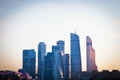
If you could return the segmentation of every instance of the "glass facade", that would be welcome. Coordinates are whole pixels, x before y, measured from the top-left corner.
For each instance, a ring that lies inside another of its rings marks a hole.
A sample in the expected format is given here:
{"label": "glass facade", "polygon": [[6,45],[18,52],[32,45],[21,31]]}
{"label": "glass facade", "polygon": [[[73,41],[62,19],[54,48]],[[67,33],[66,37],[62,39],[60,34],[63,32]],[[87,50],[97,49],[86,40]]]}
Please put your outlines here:
{"label": "glass facade", "polygon": [[86,59],[87,63],[87,72],[97,71],[97,67],[95,61],[95,51],[92,46],[92,40],[88,35],[86,38],[86,46],[87,58],[86,56],[87,60]]}
{"label": "glass facade", "polygon": [[36,67],[35,69],[36,65],[36,51],[35,53],[34,49],[29,49],[31,50],[23,50],[23,70],[26,74],[26,72],[30,74],[30,77],[31,75],[33,79],[35,79],[35,75]]}
{"label": "glass facade", "polygon": [[54,52],[52,52],[54,55],[54,78],[55,80],[59,80],[63,79],[63,67],[64,69],[63,65],[63,61],[62,52],[60,51],[58,46],[52,46],[52,51]]}
{"label": "glass facade", "polygon": [[44,80],[54,80],[54,73],[53,75],[54,67],[54,56],[52,52],[48,52],[47,55],[46,57],[45,55],[44,68]]}
{"label": "glass facade", "polygon": [[63,80],[63,67],[64,69],[63,64],[63,60],[62,53],[63,52],[59,51],[59,47],[57,46],[52,46],[52,52],[48,52],[47,56],[45,56],[45,60],[44,65],[45,63],[44,72],[44,79],[47,80]]}
{"label": "glass facade", "polygon": [[65,52],[64,48],[65,42],[63,40],[59,40],[58,42],[57,40],[57,46],[60,48],[58,49],[64,53]]}
{"label": "glass facade", "polygon": [[64,54],[63,57],[64,68],[63,77],[64,75],[64,80],[69,80],[69,54]]}
{"label": "glass facade", "polygon": [[44,42],[40,42],[38,45],[38,80],[44,80],[44,57],[46,54],[46,44]]}
{"label": "glass facade", "polygon": [[71,78],[75,80],[77,77],[79,72],[80,74],[82,71],[81,55],[80,46],[79,40],[79,36],[77,34],[71,33],[70,36],[70,41],[71,49],[70,47],[71,51]]}

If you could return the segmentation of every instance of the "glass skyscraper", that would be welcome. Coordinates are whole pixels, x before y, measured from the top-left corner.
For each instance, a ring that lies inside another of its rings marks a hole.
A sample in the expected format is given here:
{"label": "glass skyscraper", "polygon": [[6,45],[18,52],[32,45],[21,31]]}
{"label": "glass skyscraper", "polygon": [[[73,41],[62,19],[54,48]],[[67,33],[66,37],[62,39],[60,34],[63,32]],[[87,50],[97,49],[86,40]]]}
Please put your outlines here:
{"label": "glass skyscraper", "polygon": [[59,40],[58,42],[57,40],[57,46],[60,48],[58,49],[64,53],[65,52],[64,48],[65,42],[63,40]]}
{"label": "glass skyscraper", "polygon": [[64,70],[63,74],[64,80],[69,80],[69,54],[64,54],[63,57],[64,68],[63,72]]}
{"label": "glass skyscraper", "polygon": [[87,61],[87,72],[97,71],[97,67],[95,61],[95,51],[92,46],[92,40],[88,35],[86,38],[86,49],[87,55],[86,53],[87,57],[86,55]]}
{"label": "glass skyscraper", "polygon": [[[65,42],[63,40],[59,40],[58,42],[57,40],[57,45],[59,48],[59,52],[60,50],[59,54],[58,52],[59,56],[61,51],[61,55],[62,55],[61,58],[62,61],[60,61],[64,63],[62,65],[61,68],[62,66],[63,78],[65,80],[69,80],[69,54],[65,54],[65,50],[64,45],[65,47]],[[59,57],[60,59],[60,56]]]}
{"label": "glass skyscraper", "polygon": [[63,62],[62,53],[63,52],[59,51],[59,47],[57,46],[52,46],[52,52],[48,52],[47,56],[45,56],[45,61],[44,65],[45,63],[44,76],[44,80],[63,80]]}
{"label": "glass skyscraper", "polygon": [[48,52],[46,56],[45,55],[44,66],[44,80],[55,80],[54,77],[54,73],[53,75],[54,71],[54,65],[55,61],[54,58],[54,54],[52,52]]}
{"label": "glass skyscraper", "polygon": [[44,58],[46,54],[46,44],[44,42],[40,42],[38,45],[38,80],[44,80]]}
{"label": "glass skyscraper", "polygon": [[82,70],[81,56],[81,52],[80,48],[79,37],[76,33],[71,33],[70,36],[70,43],[71,47],[70,45],[71,49],[70,47],[71,51],[71,78],[74,80],[76,80],[78,78],[78,74],[81,74]]}
{"label": "glass skyscraper", "polygon": [[63,57],[62,56],[63,52],[61,52],[61,49],[60,51],[58,46],[52,46],[52,52],[54,55],[54,80],[62,80],[63,78],[63,67],[64,69],[63,64]]}
{"label": "glass skyscraper", "polygon": [[26,74],[26,72],[30,74],[30,77],[31,75],[33,79],[35,79],[35,75],[36,67],[35,69],[36,65],[36,51],[35,53],[34,49],[29,49],[31,50],[23,50],[23,64],[22,68],[23,66],[23,70]]}

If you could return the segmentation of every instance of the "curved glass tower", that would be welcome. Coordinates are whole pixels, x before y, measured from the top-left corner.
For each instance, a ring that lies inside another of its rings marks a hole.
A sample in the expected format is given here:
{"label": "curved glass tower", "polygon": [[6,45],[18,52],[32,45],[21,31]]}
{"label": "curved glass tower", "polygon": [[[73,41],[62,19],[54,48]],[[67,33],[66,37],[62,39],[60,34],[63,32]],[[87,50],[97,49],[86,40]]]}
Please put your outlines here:
{"label": "curved glass tower", "polygon": [[71,32],[70,37],[71,43],[70,41],[71,45],[70,43],[71,47],[71,78],[75,80],[76,79],[77,79],[79,73],[80,75],[82,71],[81,58],[81,53],[80,49],[79,36],[77,34],[73,33],[72,34]]}
{"label": "curved glass tower", "polygon": [[93,47],[92,46],[92,40],[88,35],[86,38],[86,45],[87,59],[87,72],[97,71],[97,67],[95,61],[95,51]]}

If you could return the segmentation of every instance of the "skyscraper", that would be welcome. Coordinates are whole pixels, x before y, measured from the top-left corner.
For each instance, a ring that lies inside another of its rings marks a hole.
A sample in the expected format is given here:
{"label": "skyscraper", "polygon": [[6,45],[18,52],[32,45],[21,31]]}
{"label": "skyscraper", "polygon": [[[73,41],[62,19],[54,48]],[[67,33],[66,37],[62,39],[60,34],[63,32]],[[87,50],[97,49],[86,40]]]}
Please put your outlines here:
{"label": "skyscraper", "polygon": [[61,49],[60,51],[58,46],[52,46],[52,52],[54,55],[54,72],[53,70],[54,74],[54,80],[59,80],[63,79],[63,67],[64,69],[63,64],[63,57],[62,56],[63,52],[61,52]]}
{"label": "skyscraper", "polygon": [[44,42],[40,42],[38,45],[38,80],[44,80],[44,57],[46,54],[46,44]]}
{"label": "skyscraper", "polygon": [[[60,53],[61,51],[62,58],[61,56],[62,59],[60,60],[64,60],[60,62],[63,62],[62,66],[63,76],[64,80],[68,80],[69,78],[69,54],[65,54],[65,50],[64,45],[65,47],[65,42],[63,40],[59,40],[58,42],[57,40],[57,45],[59,48]],[[58,54],[60,54],[59,52]]]}
{"label": "skyscraper", "polygon": [[23,64],[22,68],[23,66],[23,71],[29,73],[30,75],[30,77],[31,75],[33,79],[35,79],[35,75],[36,67],[35,69],[36,65],[35,67],[36,63],[36,51],[35,53],[34,49],[29,49],[31,50],[23,50]]}
{"label": "skyscraper", "polygon": [[52,52],[48,52],[46,56],[45,55],[44,68],[44,80],[54,80],[54,73],[53,75],[54,71],[54,62],[55,62],[54,58],[54,54]]}
{"label": "skyscraper", "polygon": [[87,59],[87,72],[97,71],[97,67],[95,61],[95,51],[92,46],[92,40],[88,35],[86,38],[86,45]]}
{"label": "skyscraper", "polygon": [[48,52],[47,56],[45,56],[45,64],[44,62],[45,66],[44,72],[45,71],[44,73],[45,77],[44,75],[44,80],[62,80],[63,78],[63,62],[62,53],[63,52],[59,51],[59,47],[57,46],[52,46],[52,52]]}
{"label": "skyscraper", "polygon": [[64,75],[64,80],[69,80],[69,54],[64,54],[63,57],[64,68],[63,77]]}
{"label": "skyscraper", "polygon": [[73,33],[70,34],[70,38],[71,42],[70,40],[71,45],[70,43],[71,47],[71,78],[74,80],[76,80],[78,77],[78,73],[81,73],[82,72],[82,68],[81,57],[80,45],[79,40],[79,36],[77,34]]}
{"label": "skyscraper", "polygon": [[64,49],[65,42],[63,40],[59,40],[58,42],[57,40],[57,46],[60,48],[58,49],[64,53],[65,52]]}

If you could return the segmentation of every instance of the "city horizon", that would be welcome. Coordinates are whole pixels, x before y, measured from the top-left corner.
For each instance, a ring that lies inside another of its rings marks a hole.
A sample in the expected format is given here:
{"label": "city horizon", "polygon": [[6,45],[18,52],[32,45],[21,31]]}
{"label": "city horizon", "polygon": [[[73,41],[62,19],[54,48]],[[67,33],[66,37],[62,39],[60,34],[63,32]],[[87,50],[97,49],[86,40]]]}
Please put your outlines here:
{"label": "city horizon", "polygon": [[[35,48],[27,48],[22,50],[21,53],[21,55],[23,50],[35,50],[36,53],[36,55],[38,55],[38,50],[35,49]],[[111,69],[111,70],[107,69],[98,70],[98,72],[104,71],[103,70],[109,70],[109,71],[116,70],[120,71],[119,69]],[[50,46],[51,47],[51,51],[46,51],[45,57],[47,54],[48,53],[52,51],[52,46],[56,45],[54,44]],[[18,71],[19,69],[22,69],[22,67],[20,67],[20,68],[16,69],[15,70],[13,69],[13,71]],[[36,73],[39,71],[37,69],[38,68],[38,65],[36,65]],[[37,56],[36,57],[37,59],[36,59],[36,64],[38,64],[38,59]],[[69,54],[69,57],[70,57],[70,53],[65,52],[64,54]],[[86,71],[87,72],[87,69],[85,70],[82,69],[82,72]],[[2,70],[11,70],[11,69],[2,69]],[[65,41],[60,39],[60,40],[55,41],[57,42],[57,41]],[[40,41],[44,43],[46,43],[44,41]],[[86,68],[87,68],[87,62],[85,66],[86,66]],[[77,34],[75,31],[74,34]],[[88,35],[85,36],[88,37]],[[86,52],[86,55],[87,55],[87,52]],[[38,43],[40,43],[39,41]],[[22,57],[22,58],[24,58]],[[69,65],[71,65],[69,64]],[[99,66],[98,67],[99,68]],[[70,33],[71,34],[71,33]],[[90,36],[89,36],[90,37]],[[87,41],[87,40],[86,40]],[[86,43],[85,43],[86,44]],[[47,45],[47,44],[46,44]],[[86,58],[87,59],[87,58]],[[22,62],[22,61],[21,61]],[[83,63],[83,62],[82,62]],[[23,64],[23,63],[22,63]]]}

